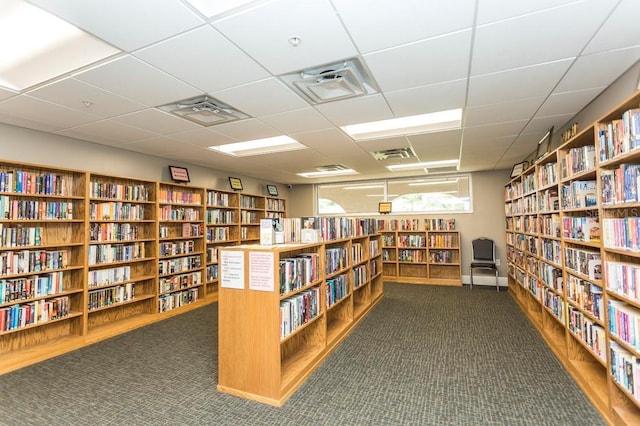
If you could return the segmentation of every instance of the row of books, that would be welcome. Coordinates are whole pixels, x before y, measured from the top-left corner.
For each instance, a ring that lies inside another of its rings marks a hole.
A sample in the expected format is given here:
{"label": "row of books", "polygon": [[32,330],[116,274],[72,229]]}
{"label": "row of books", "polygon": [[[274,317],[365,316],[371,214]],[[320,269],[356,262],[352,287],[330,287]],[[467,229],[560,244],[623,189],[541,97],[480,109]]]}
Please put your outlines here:
{"label": "row of books", "polygon": [[89,208],[89,214],[90,220],[132,220],[137,221],[145,219],[145,206],[140,204],[133,204],[125,202],[105,202],[99,203],[91,202]]}
{"label": "row of books", "polygon": [[588,347],[589,347],[596,356],[605,362],[607,357],[605,330],[602,326],[592,320],[581,311],[569,305],[568,312],[568,329],[576,336]]}
{"label": "row of books", "polygon": [[42,244],[43,228],[38,226],[30,227],[18,225],[19,226],[6,226],[0,222],[0,247],[5,248],[32,246],[38,246]]}
{"label": "row of books", "polygon": [[266,209],[269,210],[284,211],[285,209],[285,204],[284,200],[280,199],[270,198],[266,198],[265,201],[266,205]]}
{"label": "row of books", "polygon": [[522,200],[522,213],[527,214],[533,214],[537,213],[538,203],[537,199],[537,195],[536,193],[532,193],[532,194],[525,196]]}
{"label": "row of books", "polygon": [[596,165],[596,150],[594,145],[586,145],[579,147],[571,148],[561,160],[560,165],[562,178],[570,177],[585,171],[594,169]]}
{"label": "row of books", "polygon": [[66,195],[68,192],[68,186],[70,179],[68,176],[52,173],[46,173],[42,174],[17,170],[15,171],[0,171],[0,192],[7,192],[23,194],[54,195]]}
{"label": "row of books", "polygon": [[185,204],[202,205],[202,197],[199,191],[184,189],[186,190],[171,188],[160,188],[159,193],[159,203],[176,204]]}
{"label": "row of books", "polygon": [[576,180],[562,186],[562,209],[571,209],[592,207],[597,206],[597,188],[595,180]]}
{"label": "row of books", "polygon": [[538,212],[549,212],[558,211],[560,207],[559,203],[559,199],[557,187],[553,187],[545,190],[539,193],[538,198]]}
{"label": "row of books", "polygon": [[333,248],[325,248],[325,274],[328,275],[339,271],[348,267],[348,253],[346,247],[337,247]]}
{"label": "row of books", "polygon": [[207,206],[230,207],[230,197],[228,193],[215,191],[207,191]]}
{"label": "row of books", "polygon": [[91,242],[116,241],[132,241],[141,238],[138,225],[129,223],[98,223],[94,222],[89,224],[89,238]]}
{"label": "row of books", "polygon": [[6,251],[0,252],[0,275],[11,275],[61,269],[66,268],[69,264],[69,254],[68,250],[23,250],[19,251]]}
{"label": "row of books", "polygon": [[68,316],[70,312],[70,303],[68,295],[51,299],[41,300],[22,304],[18,304],[8,307],[0,308],[0,332],[13,330],[32,325],[43,323]]}
{"label": "row of books", "polygon": [[590,314],[597,319],[604,320],[604,301],[602,288],[594,284],[572,275],[568,275],[567,280],[567,297],[574,302],[577,306]]}
{"label": "row of books", "polygon": [[589,242],[599,242],[601,237],[599,218],[595,215],[591,216],[581,217],[564,216],[562,220],[563,230],[563,238]]}
{"label": "row of books", "polygon": [[352,264],[356,264],[361,262],[366,259],[363,245],[360,243],[353,243],[351,246],[351,254]]}
{"label": "row of books", "polygon": [[[544,306],[552,313],[561,324],[565,324],[565,320],[566,306],[565,302],[562,296],[552,291],[548,287],[542,286],[541,301]],[[539,292],[540,287],[539,283],[536,280],[536,288]]]}
{"label": "row of books", "polygon": [[193,253],[195,250],[196,244],[194,240],[183,240],[179,241],[165,241],[159,243],[159,256],[163,257],[166,256],[173,256],[177,255]]}
{"label": "row of books", "polygon": [[559,238],[561,234],[560,223],[561,225],[560,215],[556,213],[548,215],[543,215],[539,217],[540,225],[540,233],[545,236]]}
{"label": "row of books", "polygon": [[127,265],[128,266],[122,266],[104,269],[90,270],[88,273],[88,287],[93,288],[131,280],[131,266]]}
{"label": "row of books", "polygon": [[108,182],[99,182],[91,181],[89,187],[89,196],[92,198],[104,198],[127,201],[149,201],[150,199],[148,188],[144,185],[131,185],[119,184]]}
{"label": "row of books", "polygon": [[279,277],[280,295],[284,295],[301,288],[319,279],[320,274],[319,267],[320,269],[319,254],[315,253],[307,253],[296,257],[290,258],[280,259],[279,264],[279,268],[280,272]]}
{"label": "row of books", "polygon": [[133,300],[135,296],[135,284],[131,283],[121,284],[117,286],[91,291],[88,292],[88,310],[93,310]]}
{"label": "row of books", "polygon": [[457,234],[430,234],[428,239],[429,247],[434,247],[438,248],[442,247],[457,248],[459,244],[458,238]]}
{"label": "row of books", "polygon": [[413,249],[402,249],[398,251],[398,261],[402,262],[421,263],[426,263],[426,257],[425,250]]}
{"label": "row of books", "polygon": [[240,207],[246,209],[260,209],[261,207],[258,202],[260,200],[256,197],[244,195],[241,194],[240,199]]}
{"label": "row of books", "polygon": [[457,251],[447,250],[435,250],[437,251],[429,250],[429,263],[458,263],[459,261],[458,255]]}
{"label": "row of books", "polygon": [[362,264],[353,268],[354,283],[354,288],[357,288],[364,284],[368,281],[370,277],[368,274],[368,269],[366,264]]}
{"label": "row of books", "polygon": [[48,296],[57,294],[63,292],[63,271],[21,278],[11,279],[4,279],[0,280],[0,304],[12,303],[16,301]]}
{"label": "row of books", "polygon": [[640,201],[640,196],[638,192],[638,186],[640,183],[640,164],[622,164],[614,169],[605,169],[601,170],[601,182],[602,190],[601,199],[603,204],[634,203]]}
{"label": "row of books", "polygon": [[608,321],[610,333],[614,336],[633,347],[636,351],[640,352],[640,310],[624,302],[615,300],[608,300]]}
{"label": "row of books", "polygon": [[602,265],[600,252],[590,250],[586,250],[570,247],[565,247],[565,265],[567,269],[574,271],[587,277],[594,280],[600,280],[602,277]]}
{"label": "row of books", "polygon": [[206,250],[207,259],[207,263],[214,263],[218,261],[218,248],[216,247],[207,247]]}
{"label": "row of books", "polygon": [[170,205],[166,205],[161,207],[160,212],[160,220],[175,220],[179,221],[181,220],[196,221],[200,221],[200,209],[191,208],[187,207],[175,207]]}
{"label": "row of books", "polygon": [[604,247],[609,248],[626,250],[636,252],[640,251],[640,217],[628,217],[624,218],[602,218],[603,236],[604,234],[603,243]]}
{"label": "row of books", "polygon": [[407,231],[415,231],[420,230],[420,223],[419,219],[380,219],[376,221],[376,226],[379,231],[396,231],[400,230]]}
{"label": "row of books", "polygon": [[201,264],[201,255],[195,255],[193,256],[180,257],[171,259],[161,260],[158,263],[158,271],[160,275],[165,275],[189,271],[195,269],[200,268]]}
{"label": "row of books", "polygon": [[620,119],[616,119],[609,122],[601,123],[597,124],[597,130],[600,149],[600,160],[605,161],[626,153],[640,147],[640,108],[636,108],[625,111],[622,115]]}
{"label": "row of books", "polygon": [[167,293],[199,285],[202,283],[202,275],[201,271],[193,271],[195,272],[186,273],[167,277],[163,277],[159,278],[159,293]]}
{"label": "row of books", "polygon": [[284,338],[293,333],[296,329],[310,321],[320,314],[320,286],[315,286],[280,302],[280,332],[281,338]]}
{"label": "row of books", "polygon": [[15,220],[72,220],[74,208],[72,201],[52,201],[24,200],[18,199],[5,195],[0,195],[0,218]]}
{"label": "row of books", "polygon": [[167,312],[172,310],[198,301],[200,297],[198,288],[192,288],[182,291],[160,295],[158,299],[158,313]]}
{"label": "row of books", "polygon": [[626,262],[606,261],[604,265],[604,269],[606,276],[607,289],[614,293],[628,298],[640,303],[640,267],[639,265]]}
{"label": "row of books", "polygon": [[208,265],[206,268],[206,278],[208,282],[215,280],[217,280],[219,276],[219,266],[217,265]]}
{"label": "row of books", "polygon": [[640,359],[631,353],[626,349],[617,343],[610,340],[609,344],[610,362],[610,369],[613,379],[631,395],[635,398],[636,403],[640,404]]}
{"label": "row of books", "polygon": [[235,211],[229,210],[214,209],[212,210],[207,210],[206,215],[206,225],[228,224],[232,224],[237,223],[235,216]]}
{"label": "row of books", "polygon": [[559,179],[558,172],[558,166],[557,162],[548,162],[550,163],[539,164],[537,171],[537,188],[543,188],[549,185],[557,183]]}
{"label": "row of books", "polygon": [[258,224],[260,220],[262,217],[262,213],[257,211],[249,211],[243,210],[239,213],[241,213],[240,217],[242,225],[243,224]]}
{"label": "row of books", "polygon": [[426,247],[426,235],[417,235],[413,234],[409,235],[404,234],[400,234],[397,238],[398,243],[398,247]]}
{"label": "row of books", "polygon": [[229,241],[231,238],[231,229],[228,227],[217,227],[213,228],[206,228],[206,238],[207,242],[218,242]]}
{"label": "row of books", "polygon": [[557,291],[562,292],[564,289],[564,285],[562,269],[542,261],[539,266],[539,275],[538,275],[545,285],[554,289]]}
{"label": "row of books", "polygon": [[330,279],[326,281],[326,307],[328,308],[332,306],[338,302],[346,297],[349,293],[349,282],[347,274],[341,274]]}
{"label": "row of books", "polygon": [[136,259],[141,259],[146,257],[146,250],[144,241],[131,244],[102,244],[90,245],[88,248],[88,261],[90,266],[108,263],[124,261],[130,261]]}

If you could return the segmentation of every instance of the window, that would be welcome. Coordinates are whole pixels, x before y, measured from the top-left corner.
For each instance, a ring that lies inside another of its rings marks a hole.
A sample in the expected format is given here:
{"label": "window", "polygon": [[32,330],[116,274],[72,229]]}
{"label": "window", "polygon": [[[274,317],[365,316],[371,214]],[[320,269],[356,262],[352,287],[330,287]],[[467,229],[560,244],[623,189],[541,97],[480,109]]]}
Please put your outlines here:
{"label": "window", "polygon": [[318,214],[325,214],[329,215],[344,214],[374,215],[378,213],[379,202],[386,201],[392,202],[392,213],[437,213],[442,212],[457,213],[472,212],[471,189],[471,179],[469,175],[444,175],[435,177],[406,178],[391,180],[350,182],[341,184],[321,184],[317,186]]}

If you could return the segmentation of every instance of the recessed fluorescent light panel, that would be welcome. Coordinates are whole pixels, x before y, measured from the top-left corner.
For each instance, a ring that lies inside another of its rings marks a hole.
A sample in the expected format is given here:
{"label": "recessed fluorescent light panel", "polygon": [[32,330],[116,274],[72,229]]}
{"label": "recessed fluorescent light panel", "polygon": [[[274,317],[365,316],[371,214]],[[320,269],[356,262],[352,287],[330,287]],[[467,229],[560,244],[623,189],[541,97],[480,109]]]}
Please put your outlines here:
{"label": "recessed fluorescent light panel", "polygon": [[341,129],[355,140],[360,141],[377,139],[398,136],[441,131],[455,129],[461,127],[462,110],[458,108],[450,110],[378,121],[351,125],[341,126]]}
{"label": "recessed fluorescent light panel", "polygon": [[450,160],[446,160],[426,162],[399,164],[386,166],[388,170],[395,171],[412,170],[425,168],[438,168],[456,166],[458,165],[458,159],[452,159]]}
{"label": "recessed fluorescent light panel", "polygon": [[309,178],[325,177],[341,175],[345,175],[358,174],[355,170],[349,169],[343,169],[341,170],[327,170],[312,172],[297,173],[297,175],[302,177]]}
{"label": "recessed fluorescent light panel", "polygon": [[99,40],[61,19],[39,8],[20,0],[2,0],[2,12],[0,16],[0,86],[20,91],[106,58],[121,51]]}
{"label": "recessed fluorescent light panel", "polygon": [[266,2],[263,0],[214,0],[216,1],[208,0],[187,0],[190,4],[203,14],[209,18],[216,16],[224,16],[229,15],[238,11],[246,9],[253,5]]}
{"label": "recessed fluorescent light panel", "polygon": [[303,149],[308,147],[287,136],[280,136],[260,139],[249,141],[239,142],[209,147],[208,149],[237,157],[241,157],[259,155]]}

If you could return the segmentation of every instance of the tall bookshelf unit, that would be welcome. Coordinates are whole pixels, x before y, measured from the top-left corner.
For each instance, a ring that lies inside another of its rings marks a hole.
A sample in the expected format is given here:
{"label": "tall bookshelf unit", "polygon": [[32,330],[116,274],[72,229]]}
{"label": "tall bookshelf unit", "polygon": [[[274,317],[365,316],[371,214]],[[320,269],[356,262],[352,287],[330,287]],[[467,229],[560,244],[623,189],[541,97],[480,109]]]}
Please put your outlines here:
{"label": "tall bookshelf unit", "polygon": [[[290,244],[274,246],[246,245],[221,249],[221,285],[219,291],[219,391],[280,407],[382,297],[382,274],[370,275],[371,260],[370,241],[379,241],[377,235],[371,235],[310,244]],[[381,254],[373,255],[373,262],[379,262]]]}
{"label": "tall bookshelf unit", "polygon": [[177,184],[159,183],[158,221],[159,231],[158,284],[158,312],[167,312],[197,302],[205,297],[204,285],[205,281],[205,249],[203,241],[205,212],[204,206],[205,200],[204,190],[200,188],[192,188]]}
{"label": "tall bookshelf unit", "polygon": [[640,172],[640,93],[636,93],[626,101],[586,128],[507,184],[505,188],[506,235],[509,289],[514,298],[562,363],[607,421],[613,424],[629,425],[640,424],[640,336],[634,333],[640,320],[640,254],[638,230],[640,200],[637,189]]}
{"label": "tall bookshelf unit", "polygon": [[157,265],[156,258],[157,243],[156,230],[156,186],[154,182],[93,174],[89,174],[88,240],[87,261],[88,268],[87,289],[88,318],[87,325],[89,329],[101,327],[111,327],[114,321],[138,321],[140,316],[147,316],[156,312]]}
{"label": "tall bookshelf unit", "polygon": [[244,194],[240,194],[240,239],[243,244],[252,244],[259,243],[260,239],[260,220],[265,218],[265,197]]}
{"label": "tall bookshelf unit", "polygon": [[265,218],[282,218],[286,217],[286,200],[278,198],[270,197],[265,197]]}
{"label": "tall bookshelf unit", "polygon": [[218,251],[220,247],[227,245],[234,245],[238,244],[240,239],[239,206],[239,194],[235,192],[212,190],[207,190],[206,207],[206,298],[215,298],[217,301],[217,293],[219,273]]}

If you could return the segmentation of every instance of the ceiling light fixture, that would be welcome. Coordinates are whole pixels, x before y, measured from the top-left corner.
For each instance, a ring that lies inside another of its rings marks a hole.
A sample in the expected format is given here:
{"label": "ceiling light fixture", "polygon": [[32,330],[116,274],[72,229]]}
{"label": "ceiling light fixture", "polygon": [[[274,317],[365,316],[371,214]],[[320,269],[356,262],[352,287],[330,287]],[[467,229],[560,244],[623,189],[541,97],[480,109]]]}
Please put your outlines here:
{"label": "ceiling light fixture", "polygon": [[302,177],[309,178],[323,177],[341,175],[359,174],[355,170],[349,169],[342,170],[333,170],[323,171],[309,172],[297,173],[297,175]]}
{"label": "ceiling light fixture", "polygon": [[241,157],[259,155],[303,149],[308,147],[287,136],[280,136],[227,144],[209,147],[208,149],[237,157]]}
{"label": "ceiling light fixture", "polygon": [[443,167],[458,166],[458,159],[452,159],[450,160],[446,160],[426,162],[416,163],[399,164],[386,166],[388,170],[395,171],[408,170],[412,170],[424,168],[436,168]]}
{"label": "ceiling light fixture", "polygon": [[409,183],[408,186],[419,186],[438,185],[455,184],[459,181],[456,177],[455,179],[447,179],[443,180],[431,181],[417,182]]}
{"label": "ceiling light fixture", "polygon": [[362,141],[397,136],[425,133],[455,129],[461,127],[462,109],[459,108],[450,110],[378,121],[349,125],[341,126],[341,129],[356,141]]}

